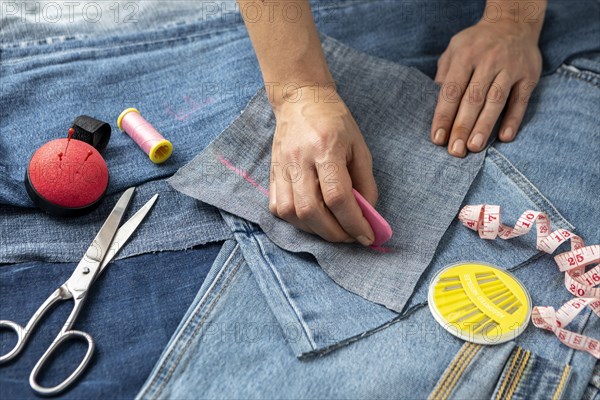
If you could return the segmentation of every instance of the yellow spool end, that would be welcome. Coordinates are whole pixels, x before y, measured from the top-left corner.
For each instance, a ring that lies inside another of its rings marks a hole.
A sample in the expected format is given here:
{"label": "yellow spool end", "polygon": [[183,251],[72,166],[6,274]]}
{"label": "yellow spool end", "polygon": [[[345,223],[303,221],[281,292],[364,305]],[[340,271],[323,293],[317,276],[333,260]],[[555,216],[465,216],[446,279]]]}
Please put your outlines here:
{"label": "yellow spool end", "polygon": [[138,109],[134,108],[127,108],[120,114],[117,120],[117,124],[119,129],[122,131],[124,131],[121,125],[122,121],[126,114],[127,114],[130,112],[135,112],[141,115],[140,111]]}
{"label": "yellow spool end", "polygon": [[165,162],[171,155],[173,151],[173,147],[172,143],[165,139],[155,144],[150,150],[148,155],[151,161],[158,164]]}

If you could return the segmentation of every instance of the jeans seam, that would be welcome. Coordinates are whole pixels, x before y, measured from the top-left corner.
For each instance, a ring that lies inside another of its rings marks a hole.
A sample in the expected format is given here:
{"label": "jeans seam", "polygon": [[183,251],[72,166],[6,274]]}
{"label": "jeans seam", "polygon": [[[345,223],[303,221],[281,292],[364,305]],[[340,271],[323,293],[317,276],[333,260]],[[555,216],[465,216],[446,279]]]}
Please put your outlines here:
{"label": "jeans seam", "polygon": [[435,388],[428,398],[432,400],[443,399],[448,399],[460,378],[473,359],[482,348],[483,346],[469,342],[467,342],[460,349],[442,375]]}
{"label": "jeans seam", "polygon": [[[555,224],[561,227],[563,225],[568,229],[576,232],[576,228],[571,224],[541,192],[538,188],[499,151],[493,147],[489,147],[487,155],[487,158],[495,164],[521,191],[532,203],[548,214]],[[541,202],[532,195],[529,191],[541,198]],[[544,210],[548,206],[550,210]],[[507,166],[501,165],[506,163]]]}
{"label": "jeans seam", "polygon": [[463,376],[464,372],[471,363],[473,359],[479,352],[483,346],[474,344],[473,343],[472,350],[462,356],[459,364],[457,364],[455,369],[453,372],[451,381],[447,384],[445,392],[445,399],[449,398],[451,394],[455,388],[460,378]]}
{"label": "jeans seam", "polygon": [[318,356],[323,356],[340,348],[347,346],[364,338],[368,337],[385,329],[409,317],[418,310],[426,306],[428,302],[424,302],[415,305],[403,313],[384,323],[374,328],[328,346],[301,354],[298,358],[302,360]]}
{"label": "jeans seam", "polygon": [[552,398],[552,400],[558,400],[562,398],[562,395],[564,391],[565,385],[565,383],[569,380],[571,373],[571,367],[570,365],[566,365],[563,370],[563,372],[561,378]]}
{"label": "jeans seam", "polygon": [[[228,28],[203,31],[194,35],[182,36],[173,35],[162,39],[139,41],[133,40],[122,45],[109,44],[100,48],[97,46],[83,46],[64,49],[61,51],[44,53],[54,56],[59,55],[61,56],[75,53],[79,56],[85,51],[90,51],[94,52],[95,56],[100,56],[107,57],[102,52],[118,49],[122,50],[130,48],[143,47],[148,50],[146,47],[153,45],[153,46],[162,45],[170,43],[177,44],[175,43],[196,42],[203,37],[230,32],[240,27],[238,26],[233,26]],[[35,54],[22,57],[8,57],[3,64],[9,66],[25,63],[31,60],[38,60],[41,54]],[[114,53],[108,57],[115,57]],[[153,33],[158,31],[149,31]]]}
{"label": "jeans seam", "polygon": [[470,343],[468,342],[461,347],[442,375],[438,381],[432,392],[428,397],[428,400],[432,400],[437,399],[440,391],[444,388],[445,384],[451,373],[455,370],[458,363],[469,346],[470,348]]}
{"label": "jeans seam", "polygon": [[512,399],[515,391],[521,381],[524,372],[531,356],[531,351],[526,351],[522,359],[514,377],[514,381],[511,384],[508,391],[507,396],[508,399]]}
{"label": "jeans seam", "polygon": [[598,89],[600,86],[600,75],[591,71],[583,70],[577,67],[569,65],[563,64],[557,69],[556,73],[559,75],[564,77],[577,79],[579,81],[587,83],[593,86]]}
{"label": "jeans seam", "polygon": [[[177,359],[167,372],[167,376],[162,381],[160,386],[155,394],[154,398],[157,399],[164,389],[172,375],[174,371],[178,366],[185,354],[191,344],[191,340],[195,338],[212,311],[221,297],[225,290],[231,283],[237,272],[241,266],[243,260],[240,260],[231,272],[227,279],[224,283],[217,295],[210,304],[208,308],[184,346],[183,351],[179,355]],[[200,310],[193,316],[197,317],[201,310]]]}
{"label": "jeans seam", "polygon": [[[239,244],[236,244],[229,257],[225,262],[219,274],[213,283],[207,290],[204,297],[196,307],[196,311],[189,317],[189,322],[196,318],[208,300],[209,296],[224,278],[226,275],[225,273],[238,250],[239,250]],[[182,339],[190,340],[189,333],[182,332],[189,326],[189,324],[184,328],[182,328],[181,338],[176,339],[177,343],[172,346],[169,353],[162,363],[161,370],[156,372],[151,382],[144,391],[144,393],[139,395],[143,396],[154,389],[153,388],[164,371],[164,365],[168,364],[167,360],[170,360],[175,352],[180,348],[179,344]],[[213,305],[215,300],[219,298],[224,288],[225,287],[221,287],[217,296],[213,301]],[[228,276],[235,275],[240,263],[238,262],[233,272]],[[167,379],[166,378],[157,390],[161,391]],[[158,391],[154,398],[160,394]],[[168,369],[172,371],[172,367]]]}
{"label": "jeans seam", "polygon": [[513,350],[513,353],[509,359],[510,364],[507,369],[501,373],[500,380],[501,378],[500,386],[497,393],[496,392],[495,400],[499,400],[504,393],[505,389],[509,383],[513,378],[513,373],[515,368],[518,364],[517,361],[521,355],[521,351],[525,351],[519,346]]}
{"label": "jeans seam", "polygon": [[317,348],[316,344],[313,338],[310,333],[310,329],[307,325],[306,321],[302,318],[300,312],[295,305],[293,301],[286,290],[285,286],[282,282],[279,274],[274,267],[266,253],[262,244],[254,234],[247,235],[252,238],[256,243],[260,249],[260,253],[263,259],[275,277],[280,289],[287,301],[290,307],[293,311],[309,342],[313,351]]}

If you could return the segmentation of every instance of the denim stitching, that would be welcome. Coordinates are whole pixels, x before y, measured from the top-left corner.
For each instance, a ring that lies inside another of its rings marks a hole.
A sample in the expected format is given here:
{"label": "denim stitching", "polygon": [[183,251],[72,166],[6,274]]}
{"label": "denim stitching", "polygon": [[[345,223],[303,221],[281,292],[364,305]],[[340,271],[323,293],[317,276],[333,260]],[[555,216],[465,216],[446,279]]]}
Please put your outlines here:
{"label": "denim stitching", "polygon": [[[524,175],[501,153],[496,149],[492,147],[488,149],[487,158],[491,160],[522,192],[528,199],[541,209],[545,209],[546,207],[550,207],[551,211],[545,210],[548,215],[556,225],[575,231],[577,229],[564,217],[560,213],[554,206],[539,190],[528,178]],[[541,198],[541,202],[537,199],[535,197]]]}
{"label": "denim stitching", "polygon": [[513,395],[521,380],[523,376],[523,372],[528,364],[531,354],[531,351],[526,351],[524,354],[519,367],[516,373],[513,381],[511,384],[506,396],[508,399],[512,399]]}
{"label": "denim stitching", "polygon": [[[228,262],[233,256],[238,246],[236,245],[232,251],[230,256],[217,276],[215,280],[211,285],[207,291],[207,292],[196,308],[197,311],[204,305],[208,296],[214,288],[218,285],[225,275],[228,266]],[[189,325],[189,322],[180,332],[181,338],[176,339],[174,343],[169,352],[168,356],[164,358],[163,365],[169,364],[169,360],[178,348],[178,344],[180,343],[182,338],[187,338],[188,334],[186,331]],[[163,375],[162,371],[155,373],[153,380],[144,392],[147,393],[155,385],[156,381],[159,377]],[[192,320],[197,316],[197,312],[196,312],[188,318],[188,322]],[[161,370],[165,369],[161,366]]]}
{"label": "denim stitching", "polygon": [[276,279],[281,291],[285,297],[289,305],[294,312],[298,321],[302,327],[305,334],[313,350],[317,347],[312,336],[309,332],[311,331],[302,317],[300,312],[295,305],[295,304],[289,295],[284,284],[282,282],[281,277],[268,257],[264,248],[260,240],[253,234],[249,235],[257,244],[260,250],[260,252],[264,260],[272,272]]}
{"label": "denim stitching", "polygon": [[340,348],[344,347],[364,338],[368,337],[389,327],[396,323],[401,321],[411,316],[414,312],[427,305],[427,302],[415,305],[402,314],[401,314],[387,322],[377,327],[351,337],[347,339],[323,348],[301,354],[298,358],[302,360],[317,356],[319,357],[323,356]]}
{"label": "denim stitching", "polygon": [[509,360],[511,365],[502,373],[501,377],[502,381],[497,393],[496,392],[495,400],[501,399],[503,394],[506,387],[512,379],[513,374],[515,366],[517,365],[517,361],[520,357],[522,348],[517,346],[513,351],[511,356]]}
{"label": "denim stitching", "polygon": [[[182,37],[177,35],[165,38],[161,40],[135,41],[121,45],[117,45],[113,44],[102,47],[78,47],[70,48],[59,51],[50,52],[22,57],[8,57],[8,61],[4,61],[4,65],[10,66],[25,63],[32,59],[38,61],[42,55],[50,55],[53,57],[67,55],[74,53],[80,56],[88,52],[94,53],[94,57],[89,59],[96,59],[99,57],[118,57],[122,53],[112,54],[115,49],[124,50],[128,50],[128,55],[135,51],[136,48],[143,47],[143,50],[149,50],[148,46],[155,50],[156,46],[171,44],[178,44],[188,42],[195,42],[204,37],[226,33],[239,28],[239,25],[224,29],[216,29],[211,31],[201,32],[195,35],[191,35]],[[84,60],[87,58],[79,57],[77,61]]]}
{"label": "denim stitching", "polygon": [[473,344],[468,352],[466,352],[459,365],[458,363],[454,372],[450,377],[451,380],[448,382],[442,395],[442,399],[448,399],[450,395],[454,390],[459,379],[463,376],[464,372],[471,363],[473,359],[479,352],[483,346],[475,344]]}
{"label": "denim stitching", "polygon": [[566,365],[564,369],[560,380],[556,390],[552,398],[552,400],[558,400],[562,398],[562,395],[564,391],[565,385],[565,383],[569,380],[571,373],[571,367],[570,365]]}
{"label": "denim stitching", "polygon": [[482,346],[468,342],[467,342],[460,349],[444,372],[434,391],[427,399],[447,399],[454,388],[457,380],[473,358],[481,348]]}
{"label": "denim stitching", "polygon": [[[227,279],[224,283],[218,294],[210,304],[208,308],[191,335],[188,339],[177,359],[167,372],[167,376],[163,380],[154,397],[156,400],[164,388],[167,384],[173,373],[178,366],[184,356],[192,341],[197,335],[200,330],[219,300],[222,295],[232,282],[237,272],[243,263],[243,259],[241,259],[231,272]],[[195,316],[199,314],[201,310],[198,311]]]}
{"label": "denim stitching", "polygon": [[210,294],[211,294],[223,279],[231,261],[239,249],[239,244],[236,244],[230,255],[224,264],[221,270],[214,281],[207,290],[203,298],[196,307],[196,311],[188,319],[188,323],[180,332],[180,337],[175,340],[167,356],[163,360],[161,368],[161,371],[157,371],[154,375],[153,379],[143,392],[144,396],[150,391],[154,389],[152,389],[159,377],[163,375],[164,367],[169,364],[171,359],[180,346],[179,345],[183,339],[187,339],[189,335],[188,331],[192,320],[196,318],[200,310],[206,303]]}
{"label": "denim stitching", "polygon": [[580,69],[577,67],[572,66],[563,64],[556,72],[559,75],[568,78],[574,78],[578,80],[592,85],[597,88],[600,88],[600,75],[590,71]]}
{"label": "denim stitching", "polygon": [[429,395],[428,400],[432,400],[440,398],[440,391],[444,390],[445,391],[446,383],[448,380],[451,373],[455,370],[457,365],[459,364],[463,357],[463,354],[471,347],[471,343],[467,342],[461,347],[442,375],[432,393]]}

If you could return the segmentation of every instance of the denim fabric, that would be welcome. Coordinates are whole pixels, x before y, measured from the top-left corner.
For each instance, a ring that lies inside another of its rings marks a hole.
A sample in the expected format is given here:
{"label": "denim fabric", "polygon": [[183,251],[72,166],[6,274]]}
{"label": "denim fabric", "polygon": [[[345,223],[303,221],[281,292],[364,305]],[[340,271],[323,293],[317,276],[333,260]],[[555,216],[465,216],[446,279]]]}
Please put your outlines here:
{"label": "denim fabric", "polygon": [[[0,64],[0,149],[4,150],[0,164],[0,204],[32,207],[22,182],[28,159],[39,146],[49,140],[64,135],[76,114],[87,114],[108,121],[113,129],[112,140],[104,153],[110,172],[109,194],[117,194],[129,186],[169,176],[199,152],[236,117],[262,83],[252,47],[234,1],[178,1],[171,2],[148,1],[71,3],[46,1],[0,2],[2,60]],[[431,77],[435,72],[436,61],[452,35],[477,20],[483,11],[483,0],[463,1],[459,12],[453,0],[419,1],[326,1],[312,1],[315,18],[321,31],[369,54],[416,67]],[[72,261],[79,257],[79,250],[96,231],[96,224],[81,224],[77,221],[61,221],[53,234],[59,247],[36,245],[49,242],[47,229],[39,229],[38,221],[50,222],[41,212],[2,207],[1,232],[4,246],[0,249],[0,262],[37,260]],[[591,0],[550,2],[541,41],[546,73],[551,72],[566,58],[583,50],[598,49],[598,2]],[[166,165],[153,165],[131,139],[118,131],[114,120],[124,107],[137,106],[149,121],[175,144],[175,152]],[[176,232],[178,244],[166,243],[164,249],[179,249],[211,240],[211,236],[202,237],[197,229]],[[206,206],[198,218],[204,222],[213,218],[215,211]],[[172,208],[170,214],[182,212],[181,220],[186,220],[186,207]],[[138,247],[136,253],[158,250],[156,246]],[[100,223],[104,208],[96,212]],[[96,15],[97,7],[103,8],[101,14]],[[60,19],[53,16],[60,9]],[[223,225],[216,219],[212,225]]]}
{"label": "denim fabric", "polygon": [[[163,179],[145,183],[137,187],[124,221],[130,217],[157,192],[159,197],[153,208],[125,246],[116,255],[117,259],[150,252],[180,250],[211,242],[224,240],[232,237],[231,233],[222,220],[216,209],[173,190]],[[100,206],[90,214],[74,219],[68,219],[53,217],[36,210],[0,205],[0,235],[2,242],[0,249],[0,263],[24,262],[29,261],[74,262],[79,261],[119,197],[120,193],[107,196]]]}
{"label": "denim fabric", "polygon": [[[195,198],[258,224],[277,245],[289,251],[312,253],[332,279],[348,290],[398,312],[402,310],[419,277],[431,260],[436,247],[481,165],[484,153],[472,153],[464,159],[453,157],[430,142],[428,132],[437,97],[438,85],[417,70],[372,57],[351,49],[330,38],[323,38],[323,49],[341,96],[346,102],[363,134],[373,156],[373,169],[380,193],[377,209],[389,223],[395,233],[386,245],[387,251],[365,251],[359,244],[342,246],[326,242],[316,236],[299,230],[268,212],[268,198],[263,191],[269,187],[270,153],[275,123],[265,92],[261,91],[250,103],[241,116],[204,151],[168,181],[174,188]],[[232,170],[233,166],[246,172],[238,174]],[[248,174],[255,183],[247,182],[244,173]],[[282,165],[275,173],[284,173]]]}
{"label": "denim fabric", "polygon": [[[100,29],[103,24],[45,24],[34,21],[35,25],[20,24],[18,19],[10,20],[2,7],[1,51],[0,148],[4,151],[0,167],[0,203],[31,206],[22,188],[22,176],[28,156],[42,143],[63,133],[76,114],[87,113],[110,122],[114,131],[110,146],[117,145],[106,156],[112,176],[110,191],[117,193],[127,186],[170,175],[200,150],[235,117],[261,83],[249,42],[240,21],[228,15],[210,19],[203,2],[198,15],[180,2],[145,2],[135,2],[143,13],[136,24],[116,24]],[[465,21],[440,23],[438,15],[445,15],[444,9],[431,2],[404,2],[400,8],[397,1],[381,2],[375,8],[372,2],[349,1],[345,2],[322,2],[316,13],[317,22],[322,31],[371,54],[416,66],[432,77],[437,57],[452,33],[469,24]],[[551,72],[569,55],[597,47],[599,2],[587,1],[551,1],[542,39],[546,73]],[[153,166],[130,140],[115,129],[114,118],[125,106],[140,106],[145,116],[182,150],[168,165]],[[31,243],[45,241],[55,228],[36,224],[41,214],[32,212],[29,221],[19,214],[22,210],[4,208],[2,221],[15,221],[8,226],[15,237],[27,237]],[[68,257],[78,258],[76,247],[85,245],[97,229],[97,224],[90,224],[88,229],[76,235],[67,234],[79,224],[60,222],[69,241],[78,241],[77,245],[65,248]],[[170,228],[186,234],[197,228],[188,229],[189,218],[180,224],[174,215],[170,226],[158,225],[155,231],[169,237]],[[30,259],[58,259],[60,252],[47,253],[55,247],[26,248]],[[176,247],[203,243],[202,232],[195,231],[193,239],[179,238]],[[190,204],[175,197],[171,213],[190,208]],[[588,74],[561,68],[561,72],[571,80]],[[464,5],[466,10],[479,10],[483,2],[478,0]],[[254,63],[247,73],[230,77],[230,72],[246,68],[248,63]],[[9,244],[16,250],[9,254],[15,261],[23,249],[15,246],[16,241]],[[203,103],[211,94],[218,104]],[[134,69],[140,80],[128,80]],[[216,58],[223,62],[212,70]],[[125,18],[127,10],[121,9],[120,19]],[[215,212],[207,208],[209,220]],[[372,304],[367,302],[363,309],[371,309]],[[7,234],[2,230],[2,245]],[[449,360],[439,358],[440,365]],[[346,335],[337,334],[334,341]],[[572,356],[577,362],[579,352]]]}
{"label": "denim fabric", "polygon": [[[61,397],[70,399],[132,398],[140,388],[200,287],[222,245],[211,244],[185,251],[141,255],[113,262],[95,284],[75,327],[90,334],[97,344],[92,362],[84,376]],[[68,278],[75,268],[75,263],[48,263],[33,262],[0,267],[0,319],[9,319],[24,325],[51,292]],[[13,361],[0,367],[0,390],[2,399],[15,399],[36,398],[29,386],[28,380],[31,369],[54,338],[70,312],[71,303],[65,302],[49,315],[36,329],[23,353]],[[42,382],[54,385],[73,371],[74,363],[79,361],[83,355],[83,347],[80,342],[72,342],[73,346],[64,346],[65,353],[57,357]],[[0,338],[0,353],[5,354],[14,343],[14,336],[2,331]]]}
{"label": "denim fabric", "polygon": [[[117,193],[129,186],[170,175],[191,159],[231,122],[262,83],[253,50],[233,0],[178,1],[171,2],[148,1],[106,2],[1,1],[0,7],[2,26],[0,37],[2,52],[0,114],[0,147],[5,150],[0,166],[0,203],[32,207],[22,184],[27,160],[40,145],[55,137],[64,136],[74,117],[80,114],[90,115],[110,123],[115,132],[104,154],[111,174],[108,193]],[[355,1],[322,0],[313,2],[315,17],[322,32],[369,54],[416,67],[433,77],[437,59],[453,35],[481,18],[486,3],[482,0],[463,1],[459,10],[454,0],[387,1]],[[546,73],[554,71],[567,57],[585,51],[600,50],[600,4],[594,0],[555,0],[550,2],[540,43],[544,57]],[[118,135],[115,119],[123,109],[132,106],[139,108],[145,117],[175,145],[175,152],[166,165],[154,166],[126,135]],[[520,17],[527,18],[530,10],[524,9]]]}
{"label": "denim fabric", "polygon": [[[236,239],[225,246],[208,279],[138,397],[143,398],[422,398],[442,394],[442,398],[490,398],[494,396],[524,398],[581,398],[583,394],[593,395],[595,358],[564,346],[551,333],[529,326],[516,340],[497,346],[464,345],[436,323],[427,308],[427,286],[433,275],[449,263],[471,259],[489,262],[512,271],[530,291],[533,304],[558,307],[572,297],[564,287],[563,274],[558,271],[551,255],[537,252],[533,234],[508,241],[484,241],[454,219],[444,234],[434,256],[403,311],[398,314],[347,291],[341,290],[310,255],[283,251],[257,225],[223,213]],[[584,185],[596,172],[588,169],[598,147],[600,118],[594,109],[599,89],[589,81],[590,70],[575,74],[569,65],[542,79],[534,97],[534,105],[527,113],[522,133],[513,144],[496,144],[488,149],[483,167],[471,186],[463,204],[500,204],[503,208],[503,221],[511,225],[524,209],[546,210],[554,227],[564,227],[580,233],[587,242],[594,243],[595,218],[586,218],[600,194],[599,185]],[[600,330],[600,320],[586,310],[569,325],[570,330],[595,337]],[[530,149],[547,149],[546,156],[565,157],[559,174],[549,175],[547,167]],[[594,57],[572,60],[573,66],[595,63]],[[530,176],[516,167],[520,159]],[[578,120],[568,124],[572,114]],[[529,155],[532,164],[523,163]],[[543,192],[537,184],[551,190]]]}

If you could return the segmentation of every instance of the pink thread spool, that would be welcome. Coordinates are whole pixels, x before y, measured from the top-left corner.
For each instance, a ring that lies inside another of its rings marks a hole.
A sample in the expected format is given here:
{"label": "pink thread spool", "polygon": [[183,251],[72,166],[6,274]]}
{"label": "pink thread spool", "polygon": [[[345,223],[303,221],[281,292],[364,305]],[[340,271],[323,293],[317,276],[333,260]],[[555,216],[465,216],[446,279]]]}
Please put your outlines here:
{"label": "pink thread spool", "polygon": [[147,121],[143,118],[138,110],[134,108],[128,108],[121,113],[117,120],[117,124],[120,130],[126,132],[149,157],[151,161],[157,164],[162,163],[168,159],[171,155],[173,150],[173,145],[167,140]]}

